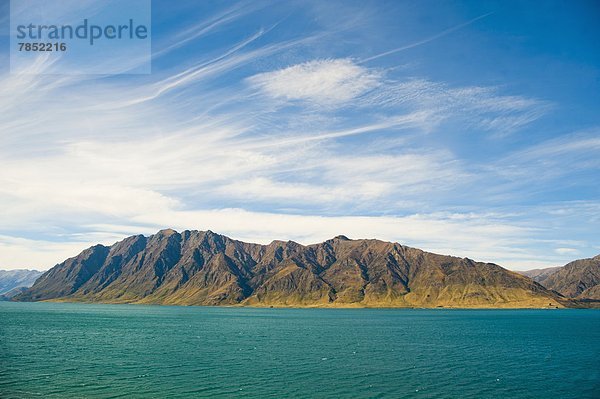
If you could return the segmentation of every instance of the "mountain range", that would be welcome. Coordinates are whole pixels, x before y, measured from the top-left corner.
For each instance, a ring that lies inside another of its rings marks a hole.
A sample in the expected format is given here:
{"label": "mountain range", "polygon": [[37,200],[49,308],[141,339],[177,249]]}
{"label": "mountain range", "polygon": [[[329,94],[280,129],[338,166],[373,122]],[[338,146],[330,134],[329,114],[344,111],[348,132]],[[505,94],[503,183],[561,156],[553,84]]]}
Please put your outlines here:
{"label": "mountain range", "polygon": [[96,245],[57,265],[42,275],[32,287],[12,299],[20,301],[38,301],[42,300],[185,305],[227,305],[325,307],[461,307],[470,308],[501,307],[512,308],[535,307],[564,307],[581,305],[525,276],[491,263],[476,262],[470,259],[435,254],[394,243],[371,239],[351,240],[344,236],[339,236],[318,244],[304,245],[291,241],[274,241],[267,245],[247,243],[208,231],[184,231],[180,233],[167,228],[149,237],[141,235],[129,237],[111,246]]}
{"label": "mountain range", "polygon": [[562,268],[562,266],[557,266],[553,267],[539,269],[535,269],[524,271],[520,271],[518,272],[531,278],[535,281],[541,283],[550,275]]}
{"label": "mountain range", "polygon": [[557,267],[527,271],[522,273],[532,278],[547,288],[555,291],[566,297],[586,301],[594,300],[600,302],[600,255],[593,258],[583,259],[573,261],[562,267]]}
{"label": "mountain range", "polygon": [[19,270],[0,270],[0,300],[7,300],[20,293],[26,288],[30,287],[42,273],[41,271],[21,269]]}

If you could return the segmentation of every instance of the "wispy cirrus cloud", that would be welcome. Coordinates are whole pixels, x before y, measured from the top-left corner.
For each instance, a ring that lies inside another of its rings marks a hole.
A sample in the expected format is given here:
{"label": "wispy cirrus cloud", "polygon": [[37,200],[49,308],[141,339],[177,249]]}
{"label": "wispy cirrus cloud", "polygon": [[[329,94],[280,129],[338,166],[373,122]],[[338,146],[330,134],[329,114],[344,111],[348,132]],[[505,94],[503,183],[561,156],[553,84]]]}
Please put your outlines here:
{"label": "wispy cirrus cloud", "polygon": [[479,16],[468,21],[446,29],[438,33],[412,43],[406,44],[400,47],[390,50],[384,52],[361,60],[361,63],[365,63],[403,51],[411,49],[434,41],[474,23],[493,14],[494,13],[490,12]]}
{"label": "wispy cirrus cloud", "polygon": [[[165,55],[192,42],[214,33],[220,29],[244,18],[266,6],[266,3],[255,2],[253,3],[237,3],[232,5],[224,10],[221,10],[215,14],[191,26],[184,29],[169,37],[167,43],[163,44],[160,48],[153,52],[153,58],[157,58]],[[260,34],[265,33],[261,29]]]}
{"label": "wispy cirrus cloud", "polygon": [[409,109],[428,110],[431,116],[429,130],[439,126],[442,122],[451,120],[463,122],[471,130],[481,130],[494,133],[501,136],[514,132],[542,117],[552,108],[552,104],[546,101],[517,95],[502,95],[497,88],[473,86],[461,87],[452,87],[442,82],[434,82],[426,79],[410,78],[403,81],[389,81],[381,85],[382,89],[377,91],[372,91],[358,101],[364,106],[378,106],[392,109],[400,107]]}
{"label": "wispy cirrus cloud", "polygon": [[596,187],[595,177],[600,169],[600,159],[597,155],[600,150],[600,130],[592,129],[573,133],[557,138],[547,140],[517,151],[488,166],[503,182],[499,189],[506,192],[514,192],[518,188],[526,187],[538,189],[545,186],[550,182],[554,182],[566,188],[575,185]]}

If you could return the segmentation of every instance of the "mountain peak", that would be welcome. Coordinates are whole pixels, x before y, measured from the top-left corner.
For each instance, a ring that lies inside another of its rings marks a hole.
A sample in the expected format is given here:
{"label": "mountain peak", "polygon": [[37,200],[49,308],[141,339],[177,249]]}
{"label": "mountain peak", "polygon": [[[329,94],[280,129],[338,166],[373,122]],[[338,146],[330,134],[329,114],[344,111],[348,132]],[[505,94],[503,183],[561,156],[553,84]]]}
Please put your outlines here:
{"label": "mountain peak", "polygon": [[347,236],[343,235],[338,235],[334,237],[329,241],[351,241]]}
{"label": "mountain peak", "polygon": [[286,241],[282,240],[274,240],[268,245],[273,246],[301,246],[301,244],[291,240]]}
{"label": "mountain peak", "polygon": [[167,229],[162,229],[157,232],[157,235],[161,236],[165,236],[168,237],[172,235],[177,234],[177,231],[173,229],[169,228],[165,228]]}

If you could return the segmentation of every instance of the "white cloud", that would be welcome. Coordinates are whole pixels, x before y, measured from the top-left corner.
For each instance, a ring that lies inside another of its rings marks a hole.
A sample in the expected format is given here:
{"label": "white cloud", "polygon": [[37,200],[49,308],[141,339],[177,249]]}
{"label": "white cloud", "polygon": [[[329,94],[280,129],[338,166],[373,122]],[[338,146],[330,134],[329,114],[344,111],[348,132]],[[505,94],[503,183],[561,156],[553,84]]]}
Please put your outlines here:
{"label": "white cloud", "polygon": [[562,255],[575,255],[579,254],[579,251],[577,249],[571,248],[557,248],[554,250],[557,254]]}
{"label": "white cloud", "polygon": [[0,235],[0,269],[23,269],[46,270],[63,261],[78,254],[84,249],[96,244],[99,242],[112,243],[123,237],[113,234],[96,234],[90,232],[84,237],[69,237],[67,242],[60,240],[53,241],[36,239],[28,239],[3,235]]}
{"label": "white cloud", "polygon": [[357,97],[379,85],[380,74],[374,71],[357,65],[350,59],[333,59],[329,60],[315,60],[295,65],[275,71],[262,73],[248,78],[250,85],[261,90],[267,95],[277,99],[305,101],[317,105],[333,105],[346,102]]}

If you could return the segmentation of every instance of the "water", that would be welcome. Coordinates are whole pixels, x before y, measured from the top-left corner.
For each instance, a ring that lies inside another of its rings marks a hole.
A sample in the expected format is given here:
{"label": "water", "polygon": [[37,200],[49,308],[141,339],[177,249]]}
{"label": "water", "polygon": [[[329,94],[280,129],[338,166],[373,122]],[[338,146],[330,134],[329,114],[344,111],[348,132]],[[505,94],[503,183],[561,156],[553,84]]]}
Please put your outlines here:
{"label": "water", "polygon": [[221,308],[0,302],[0,398],[7,398],[177,398],[182,397],[305,398],[600,398],[600,310],[495,310],[281,309]]}

